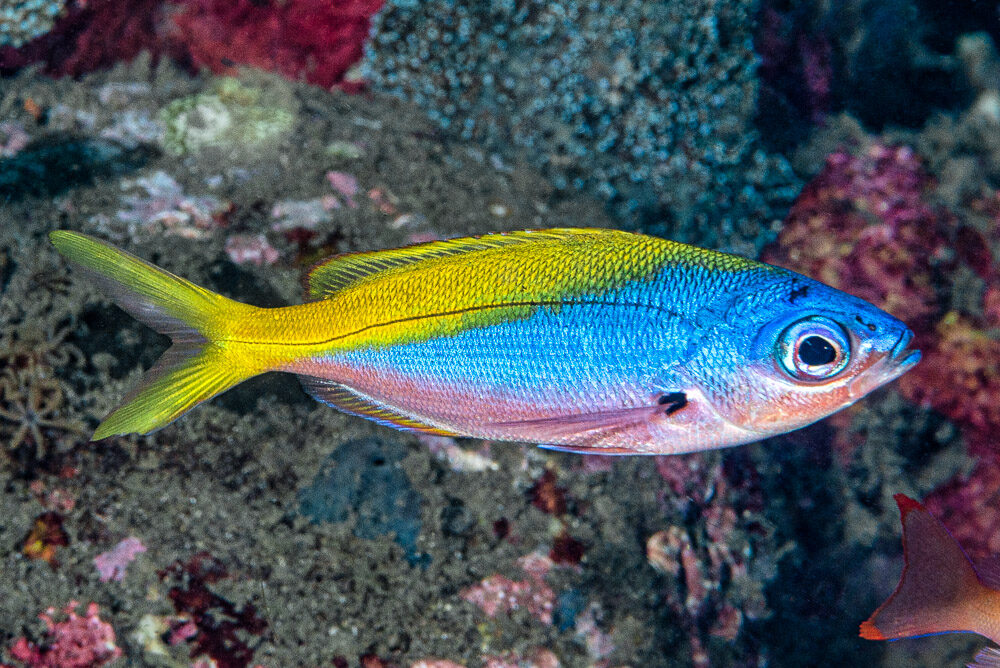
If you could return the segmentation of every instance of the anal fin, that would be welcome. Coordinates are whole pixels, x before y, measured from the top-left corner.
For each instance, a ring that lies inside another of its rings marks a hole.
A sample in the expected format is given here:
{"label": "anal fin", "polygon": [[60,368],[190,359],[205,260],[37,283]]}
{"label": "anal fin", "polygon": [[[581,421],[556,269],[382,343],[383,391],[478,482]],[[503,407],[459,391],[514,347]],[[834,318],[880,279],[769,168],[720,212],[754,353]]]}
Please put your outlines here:
{"label": "anal fin", "polygon": [[462,435],[434,426],[382,404],[340,383],[312,376],[300,375],[298,377],[305,391],[316,400],[349,414],[370,419],[382,425],[404,430],[442,436],[460,436]]}
{"label": "anal fin", "polygon": [[582,454],[638,454],[637,448],[617,444],[630,439],[623,438],[636,430],[646,431],[650,420],[658,413],[663,412],[660,406],[640,406],[587,413],[491,424],[490,428],[503,430],[513,435],[519,440],[538,443],[540,448]]}

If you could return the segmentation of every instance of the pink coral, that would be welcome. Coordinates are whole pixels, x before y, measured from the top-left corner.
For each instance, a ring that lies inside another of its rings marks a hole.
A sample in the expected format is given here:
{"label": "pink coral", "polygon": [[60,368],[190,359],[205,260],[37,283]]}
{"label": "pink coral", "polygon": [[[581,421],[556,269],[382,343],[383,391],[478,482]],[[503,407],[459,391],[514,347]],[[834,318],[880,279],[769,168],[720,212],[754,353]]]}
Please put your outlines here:
{"label": "pink coral", "polygon": [[934,285],[939,271],[946,268],[951,243],[945,231],[953,226],[949,213],[928,203],[925,196],[932,183],[917,155],[907,147],[889,147],[875,143],[858,156],[840,150],[830,155],[822,172],[806,186],[790,210],[776,244],[765,250],[764,260],[802,272],[835,287],[840,287],[891,312],[911,325],[927,322],[940,309]]}
{"label": "pink coral", "polygon": [[94,558],[95,567],[97,568],[101,582],[107,582],[112,580],[121,581],[124,577],[128,565],[140,554],[145,552],[147,548],[138,538],[128,537],[117,544],[113,549],[98,555]]}
{"label": "pink coral", "polygon": [[226,239],[225,250],[230,259],[236,264],[252,264],[256,266],[271,265],[277,262],[280,256],[278,252],[263,235],[231,235]]}
{"label": "pink coral", "polygon": [[331,171],[326,173],[326,178],[336,193],[342,197],[349,208],[357,208],[357,204],[353,198],[359,193],[359,185],[356,176],[343,172],[335,171]]}
{"label": "pink coral", "polygon": [[487,577],[479,583],[462,591],[460,595],[465,600],[479,607],[491,618],[502,612],[509,614],[515,610],[524,609],[537,619],[546,624],[551,624],[556,593],[545,583],[544,578],[552,564],[547,558],[539,555],[529,555],[518,560],[519,566],[529,575],[528,579],[516,581],[498,574]]}
{"label": "pink coral", "polygon": [[110,624],[101,620],[98,615],[99,608],[95,602],[87,605],[85,616],[76,615],[77,601],[72,601],[62,610],[68,618],[58,622],[54,621],[55,609],[51,608],[39,616],[48,626],[48,639],[41,647],[23,637],[16,640],[10,651],[13,657],[31,668],[93,668],[104,665],[122,656],[122,651],[116,644],[116,636]]}
{"label": "pink coral", "polygon": [[983,235],[971,227],[957,224],[957,216],[929,202],[934,184],[911,149],[873,144],[857,156],[841,150],[828,157],[826,167],[803,191],[790,212],[776,244],[765,251],[764,260],[802,272],[868,300],[905,321],[916,333],[916,346],[924,352],[924,361],[902,379],[899,387],[908,398],[938,410],[962,426],[978,441],[977,432],[1000,424],[1000,412],[992,399],[1000,389],[997,360],[1000,343],[984,326],[979,315],[945,311],[952,294],[965,288],[953,283],[959,266],[965,266],[987,282],[988,290],[979,298],[988,319],[998,299],[995,263]]}

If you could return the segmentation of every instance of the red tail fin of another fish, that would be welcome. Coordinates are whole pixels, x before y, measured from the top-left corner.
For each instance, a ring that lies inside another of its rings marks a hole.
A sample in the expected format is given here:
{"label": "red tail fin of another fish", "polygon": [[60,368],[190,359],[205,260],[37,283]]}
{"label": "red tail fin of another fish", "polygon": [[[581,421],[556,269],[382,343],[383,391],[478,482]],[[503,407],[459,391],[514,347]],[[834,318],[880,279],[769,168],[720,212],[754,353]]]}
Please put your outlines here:
{"label": "red tail fin of another fish", "polygon": [[872,640],[886,640],[948,632],[975,632],[997,641],[1000,634],[997,624],[1000,613],[1000,593],[982,584],[971,562],[943,524],[931,515],[922,504],[898,493],[895,497],[900,511],[903,534],[904,570],[896,590],[860,628],[860,637]]}

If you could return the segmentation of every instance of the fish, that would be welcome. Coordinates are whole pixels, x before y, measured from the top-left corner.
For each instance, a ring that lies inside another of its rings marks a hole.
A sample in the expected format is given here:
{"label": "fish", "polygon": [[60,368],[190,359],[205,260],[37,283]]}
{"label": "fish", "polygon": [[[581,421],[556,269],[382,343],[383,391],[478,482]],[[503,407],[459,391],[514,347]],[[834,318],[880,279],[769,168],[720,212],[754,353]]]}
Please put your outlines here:
{"label": "fish", "polygon": [[[944,525],[919,502],[902,494],[895,494],[900,514],[904,555],[904,568],[895,592],[860,626],[859,637],[871,640],[891,640],[947,633],[976,633],[1000,645],[1000,559],[991,559],[974,565]],[[978,654],[972,666],[1000,668],[1000,651],[988,647]]]}
{"label": "fish", "polygon": [[677,454],[744,444],[802,427],[849,405],[910,369],[921,355],[909,347],[914,335],[903,323],[869,303],[794,272],[744,258],[640,234],[597,228],[565,228],[492,234],[333,257],[313,268],[306,280],[307,302],[275,309],[254,307],[218,295],[97,239],[72,231],[52,231],[50,241],[66,259],[85,271],[122,309],[174,341],[139,386],[97,427],[92,439],[158,430],[206,400],[247,379],[271,370],[295,374],[312,398],[346,412],[406,431],[530,443],[557,450],[606,454]]}

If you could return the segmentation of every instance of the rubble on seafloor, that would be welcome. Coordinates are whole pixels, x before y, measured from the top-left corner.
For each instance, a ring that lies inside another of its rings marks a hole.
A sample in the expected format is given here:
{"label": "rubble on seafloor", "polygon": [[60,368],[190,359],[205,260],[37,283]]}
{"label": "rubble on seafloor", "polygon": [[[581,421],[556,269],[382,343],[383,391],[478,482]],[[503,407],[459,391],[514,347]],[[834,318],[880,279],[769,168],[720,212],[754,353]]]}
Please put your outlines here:
{"label": "rubble on seafloor", "polygon": [[[115,632],[118,649],[135,660],[276,665],[297,663],[406,666],[433,656],[462,665],[650,665],[668,656],[684,662],[695,637],[710,657],[760,653],[739,644],[739,619],[766,613],[743,592],[761,590],[749,580],[769,577],[770,538],[751,529],[757,510],[722,513],[724,503],[740,504],[747,488],[706,481],[720,490],[717,500],[683,507],[667,502],[653,459],[622,460],[613,467],[579,465],[582,459],[507,444],[479,445],[400,434],[338,413],[309,400],[291,379],[266,376],[231,391],[156,434],[87,443],[87,435],[167,345],[165,340],[115,309],[53,253],[43,235],[56,226],[104,236],[131,252],[230,296],[267,306],[298,302],[300,273],[313,262],[336,252],[396,246],[418,240],[525,227],[611,224],[591,198],[554,189],[527,166],[462,143],[441,140],[419,110],[383,96],[351,97],[285,82],[295,116],[281,133],[254,148],[234,133],[179,154],[169,149],[164,108],[229,88],[237,94],[271,85],[257,74],[233,80],[188,79],[162,63],[149,80],[146,62],[70,82],[24,76],[4,81],[3,97],[28,98],[54,113],[46,128],[23,105],[11,120],[24,128],[28,143],[10,145],[15,160],[55,131],[121,148],[122,161],[139,149],[143,162],[81,163],[81,188],[39,190],[17,181],[0,216],[0,321],[7,333],[0,348],[20,374],[0,396],[0,430],[23,441],[0,460],[9,477],[2,500],[2,568],[24,587],[2,593],[10,619],[25,620],[70,598],[94,602]],[[683,607],[684,577],[659,574],[646,559],[646,538],[671,526],[685,527],[707,586],[703,603],[691,614]],[[756,550],[753,558],[705,549],[706,523],[715,523]],[[13,642],[20,636],[42,648],[46,628],[9,627],[0,619],[0,661],[10,662]],[[526,586],[524,606],[482,604]],[[41,412],[20,410],[33,381]],[[730,567],[748,574],[736,590],[721,575]],[[689,624],[725,629],[721,635],[703,634]],[[538,618],[530,608],[544,599],[547,612]]]}
{"label": "rubble on seafloor", "polygon": [[[970,98],[961,110],[931,118],[920,131],[889,129],[876,136],[823,100],[833,88],[822,45],[795,40],[807,67],[810,123],[826,122],[792,161],[809,182],[781,227],[770,222],[790,201],[799,177],[759,140],[751,119],[757,90],[745,3],[667,3],[656,10],[679,18],[594,34],[640,11],[635,3],[583,8],[576,24],[553,7],[527,16],[497,5],[502,26],[491,35],[476,30],[497,17],[441,3],[392,3],[378,21],[378,36],[427,25],[453,44],[436,65],[419,53],[432,34],[419,31],[398,50],[417,49],[416,59],[389,65],[385,41],[372,47],[377,89],[410,88],[428,97],[422,111],[377,93],[358,99],[215,63],[228,77],[188,76],[150,57],[75,81],[40,79],[32,71],[1,81],[0,208],[0,437],[4,490],[0,510],[0,562],[18,588],[0,587],[8,616],[0,620],[0,661],[53,666],[62,630],[89,630],[90,664],[124,654],[137,661],[231,665],[532,666],[889,664],[907,650],[858,642],[855,627],[891,583],[899,540],[891,493],[919,495],[977,557],[996,551],[996,410],[1000,140],[995,51],[987,34],[965,35],[956,45],[951,74],[966,76]],[[829,421],[760,445],[689,457],[605,460],[394,433],[313,404],[289,378],[261,378],[234,390],[157,434],[86,443],[86,436],[167,344],[108,304],[55,257],[43,235],[55,226],[103,235],[133,252],[230,296],[267,305],[296,302],[301,270],[331,254],[495,230],[560,225],[615,226],[599,202],[576,189],[594,193],[635,227],[752,253],[766,244],[764,259],[795,268],[886,307],[914,327],[926,359],[900,382]],[[92,28],[116,4],[95,0],[76,44],[51,71],[82,72],[111,53]],[[198,1],[174,15],[190,36],[234,7],[263,16],[309,6],[306,0],[265,5]],[[519,45],[526,66],[480,81],[496,90],[458,90],[462,74],[492,70],[491,55],[499,43]],[[583,72],[581,62],[538,60],[565,36],[571,49],[629,47]],[[667,81],[636,53],[661,62],[709,47]],[[117,17],[123,52],[150,43],[130,16]],[[342,79],[349,54],[333,54],[314,75]],[[525,113],[504,124],[491,107],[503,94]],[[466,122],[443,133],[439,116],[450,103]],[[656,151],[679,148],[688,160],[663,165]],[[359,2],[350,30],[366,22],[369,4]],[[963,643],[941,639],[937,660]],[[662,101],[670,112],[663,119],[644,113]],[[672,186],[650,194],[635,179]],[[463,51],[466,30],[484,37]],[[211,43],[192,63],[215,59]],[[680,31],[675,43],[664,45],[664,30]],[[0,66],[17,67],[5,45]],[[592,89],[599,105],[573,96]],[[555,187],[520,159],[545,169]],[[247,24],[232,34],[257,35]]]}

